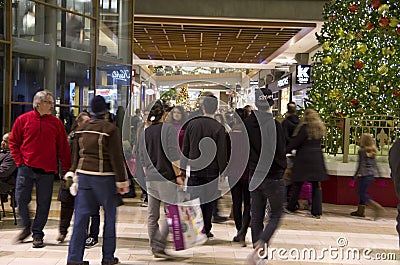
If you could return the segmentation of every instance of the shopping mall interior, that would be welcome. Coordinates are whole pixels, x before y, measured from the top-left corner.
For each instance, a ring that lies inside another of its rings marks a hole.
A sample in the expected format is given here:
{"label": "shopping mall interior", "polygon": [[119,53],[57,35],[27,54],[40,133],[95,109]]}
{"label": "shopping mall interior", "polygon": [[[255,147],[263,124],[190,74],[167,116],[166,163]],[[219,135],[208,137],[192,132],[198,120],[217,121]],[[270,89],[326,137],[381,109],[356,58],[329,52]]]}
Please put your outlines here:
{"label": "shopping mall interior", "polygon": [[[201,92],[210,91],[220,100],[219,111],[224,112],[254,104],[254,89],[266,87],[272,90],[274,102],[273,115],[279,120],[283,119],[289,102],[294,101],[299,111],[307,106],[312,85],[311,73],[315,64],[313,56],[324,49],[316,38],[327,19],[323,16],[324,4],[341,0],[168,0],[0,0],[0,119],[2,135],[9,131],[18,116],[32,109],[32,98],[38,90],[47,89],[54,94],[56,116],[65,123],[67,131],[72,120],[79,112],[90,109],[91,99],[96,95],[102,95],[109,104],[109,111],[115,114],[119,106],[125,109],[124,126],[130,134],[130,121],[136,109],[143,109],[160,96],[175,105],[184,105],[187,110],[196,110]],[[295,215],[284,215],[280,226],[271,241],[271,247],[293,254],[293,250],[315,249],[321,254],[326,247],[370,253],[370,257],[325,256],[320,258],[304,258],[284,254],[269,258],[268,264],[398,264],[400,257],[396,220],[398,199],[395,192],[387,161],[388,149],[400,135],[398,119],[381,120],[374,134],[381,147],[378,160],[382,173],[380,184],[371,185],[370,194],[385,207],[384,218],[374,221],[367,209],[367,218],[354,218],[349,214],[358,202],[357,191],[348,185],[356,168],[357,137],[351,136],[371,126],[341,117],[333,122],[326,122],[328,133],[324,139],[326,166],[330,179],[322,184],[323,212],[321,219],[311,218],[305,210]],[[140,190],[136,184],[137,197],[124,199],[125,204],[118,208],[117,233],[117,252],[122,264],[246,264],[246,257],[252,250],[250,232],[246,238],[247,246],[243,247],[231,241],[236,232],[233,220],[214,224],[213,231],[215,238],[200,246],[182,251],[174,251],[171,241],[167,249],[178,259],[167,261],[154,258],[149,250],[147,230],[147,208],[141,207]],[[0,223],[0,264],[65,264],[71,231],[64,243],[56,242],[61,203],[57,200],[58,184],[56,180],[49,219],[45,229],[46,248],[34,250],[31,243],[17,244],[14,240],[19,228],[15,225],[11,204],[5,201]],[[100,244],[85,251],[85,260],[90,260],[91,264],[101,264],[101,235]],[[231,196],[227,192],[220,201],[220,214],[228,217],[231,213]],[[354,5],[374,1],[357,0],[350,2],[354,12]],[[34,209],[35,195],[30,206]]]}

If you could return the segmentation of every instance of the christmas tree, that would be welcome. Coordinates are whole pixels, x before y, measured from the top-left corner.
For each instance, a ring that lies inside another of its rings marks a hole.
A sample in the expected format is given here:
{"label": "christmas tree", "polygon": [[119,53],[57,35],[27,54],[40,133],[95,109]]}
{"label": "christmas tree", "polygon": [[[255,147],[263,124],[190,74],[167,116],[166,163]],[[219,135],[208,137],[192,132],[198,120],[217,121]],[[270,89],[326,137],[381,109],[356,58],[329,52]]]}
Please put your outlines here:
{"label": "christmas tree", "polygon": [[190,108],[190,101],[188,92],[188,88],[187,86],[183,86],[181,87],[176,100],[177,105],[178,105],[182,106],[185,110],[189,110]]}
{"label": "christmas tree", "polygon": [[360,0],[356,1],[340,0],[333,0],[325,5],[323,16],[326,21],[322,27],[321,33],[316,36],[323,48],[314,55],[315,65],[313,69],[313,83],[312,88],[308,94],[312,107],[318,110],[324,117],[355,117],[365,115],[400,115],[400,26],[399,22],[400,12],[400,0]]}

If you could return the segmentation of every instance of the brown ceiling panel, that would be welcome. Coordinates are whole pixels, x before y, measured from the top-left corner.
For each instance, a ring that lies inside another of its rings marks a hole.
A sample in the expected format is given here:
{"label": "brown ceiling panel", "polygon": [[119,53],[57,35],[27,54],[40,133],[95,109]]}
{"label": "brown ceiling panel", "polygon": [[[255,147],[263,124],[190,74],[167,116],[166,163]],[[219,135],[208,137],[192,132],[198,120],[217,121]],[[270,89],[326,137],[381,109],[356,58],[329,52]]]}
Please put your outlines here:
{"label": "brown ceiling panel", "polygon": [[266,62],[278,54],[284,45],[288,45],[288,41],[294,38],[298,40],[315,27],[314,23],[275,22],[251,21],[191,19],[135,17],[134,30],[134,51],[137,56],[142,59],[191,61],[196,60],[204,60],[225,62],[232,63],[261,63]]}

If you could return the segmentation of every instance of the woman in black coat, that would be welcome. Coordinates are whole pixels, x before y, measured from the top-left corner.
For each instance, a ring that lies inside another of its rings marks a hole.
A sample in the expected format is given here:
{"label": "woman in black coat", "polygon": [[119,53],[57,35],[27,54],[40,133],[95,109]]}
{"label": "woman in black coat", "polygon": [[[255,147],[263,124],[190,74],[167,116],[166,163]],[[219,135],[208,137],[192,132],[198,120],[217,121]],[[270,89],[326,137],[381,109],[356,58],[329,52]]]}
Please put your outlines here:
{"label": "woman in black coat", "polygon": [[296,149],[296,156],[291,176],[294,183],[291,197],[288,203],[287,208],[288,211],[293,212],[297,210],[297,202],[304,181],[308,181],[312,183],[312,207],[311,212],[312,216],[319,219],[322,214],[322,199],[320,182],[328,179],[326,172],[325,164],[321,146],[321,140],[325,132],[325,127],[317,112],[311,109],[307,109],[300,123],[294,133],[294,138],[288,143],[287,151],[290,152]]}

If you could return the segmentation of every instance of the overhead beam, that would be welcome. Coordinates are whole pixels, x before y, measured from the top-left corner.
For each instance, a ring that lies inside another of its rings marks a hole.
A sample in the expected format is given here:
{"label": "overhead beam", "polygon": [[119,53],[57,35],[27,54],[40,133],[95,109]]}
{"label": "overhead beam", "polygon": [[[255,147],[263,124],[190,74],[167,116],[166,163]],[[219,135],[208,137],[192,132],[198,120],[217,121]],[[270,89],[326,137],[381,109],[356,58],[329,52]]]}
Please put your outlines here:
{"label": "overhead beam", "polygon": [[198,18],[192,18],[168,17],[149,16],[135,13],[135,24],[150,24],[161,25],[159,24],[168,25],[174,25],[197,26],[214,27],[253,28],[288,28],[288,29],[292,28],[296,29],[300,28],[309,27],[315,28],[317,24],[310,22],[302,22],[280,21],[251,20],[235,19],[220,19]]}
{"label": "overhead beam", "polygon": [[303,21],[323,21],[322,13],[324,4],[329,0],[254,0],[250,1],[236,0],[204,0],[200,1],[188,0],[139,0],[135,2],[135,15],[158,16],[197,17],[228,18],[259,19],[280,20]]}

